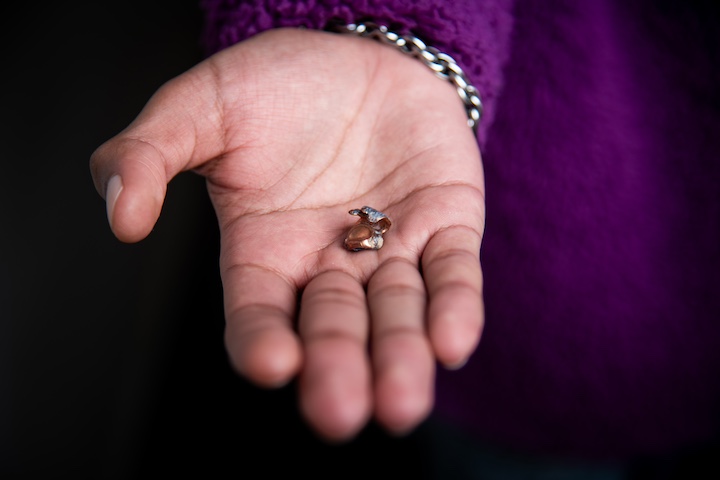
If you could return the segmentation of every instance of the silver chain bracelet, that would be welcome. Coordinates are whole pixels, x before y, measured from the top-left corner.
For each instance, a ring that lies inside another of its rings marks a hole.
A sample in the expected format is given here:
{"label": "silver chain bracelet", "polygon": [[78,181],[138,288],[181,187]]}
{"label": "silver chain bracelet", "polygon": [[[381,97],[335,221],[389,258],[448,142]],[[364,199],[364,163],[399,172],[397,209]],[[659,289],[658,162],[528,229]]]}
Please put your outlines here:
{"label": "silver chain bracelet", "polygon": [[478,90],[470,84],[464,72],[453,58],[433,47],[427,45],[420,39],[412,35],[401,35],[391,31],[385,26],[370,22],[364,22],[355,24],[331,24],[331,30],[340,33],[353,34],[359,37],[371,38],[393,46],[402,52],[418,59],[431,69],[440,78],[448,81],[456,87],[457,92],[464,104],[468,118],[467,123],[476,135],[478,126],[482,113],[482,105]]}

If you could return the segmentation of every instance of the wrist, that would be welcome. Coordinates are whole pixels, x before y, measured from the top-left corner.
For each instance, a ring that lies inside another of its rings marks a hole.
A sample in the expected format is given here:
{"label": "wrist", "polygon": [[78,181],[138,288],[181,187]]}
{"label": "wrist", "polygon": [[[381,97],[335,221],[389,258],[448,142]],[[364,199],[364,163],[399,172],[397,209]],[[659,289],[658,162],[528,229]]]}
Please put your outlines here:
{"label": "wrist", "polygon": [[436,48],[428,45],[416,36],[408,34],[399,34],[390,30],[384,25],[380,25],[373,22],[365,22],[345,24],[336,19],[328,24],[328,30],[340,33],[353,35],[364,38],[375,39],[421,61],[440,79],[449,81],[455,88],[465,108],[468,125],[477,136],[477,130],[482,114],[482,103],[477,88],[471,84],[465,73],[455,60],[449,55],[440,51]]}

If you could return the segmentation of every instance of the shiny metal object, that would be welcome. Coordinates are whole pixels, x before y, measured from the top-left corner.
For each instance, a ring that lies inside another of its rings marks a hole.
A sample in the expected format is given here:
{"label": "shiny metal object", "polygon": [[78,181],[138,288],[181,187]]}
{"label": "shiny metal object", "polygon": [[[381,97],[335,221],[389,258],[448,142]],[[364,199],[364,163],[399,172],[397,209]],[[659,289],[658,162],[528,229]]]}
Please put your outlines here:
{"label": "shiny metal object", "polygon": [[370,250],[379,250],[384,244],[383,234],[388,231],[392,224],[388,217],[384,214],[368,206],[364,206],[360,209],[353,209],[347,213],[360,217],[359,222],[351,227],[344,241],[344,245],[346,249],[351,251]]}
{"label": "shiny metal object", "polygon": [[482,104],[477,88],[472,85],[463,71],[452,57],[431,46],[427,46],[423,41],[412,35],[401,35],[391,31],[385,26],[370,22],[345,25],[334,21],[330,26],[332,30],[340,33],[353,34],[360,37],[366,37],[378,40],[386,44],[394,46],[402,52],[420,60],[440,78],[448,81],[454,85],[465,107],[467,116],[467,124],[477,136],[477,130],[482,114]]}

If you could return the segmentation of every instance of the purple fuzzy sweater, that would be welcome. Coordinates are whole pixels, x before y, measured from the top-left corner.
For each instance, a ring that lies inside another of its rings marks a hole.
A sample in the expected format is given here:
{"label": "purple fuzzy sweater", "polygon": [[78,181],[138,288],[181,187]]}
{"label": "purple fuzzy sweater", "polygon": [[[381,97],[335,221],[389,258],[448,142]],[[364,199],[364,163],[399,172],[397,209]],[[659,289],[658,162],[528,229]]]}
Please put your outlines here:
{"label": "purple fuzzy sweater", "polygon": [[207,52],[211,53],[266,29],[289,26],[321,28],[334,16],[349,22],[366,17],[413,33],[455,57],[479,89],[487,110],[478,133],[486,171],[487,227],[481,255],[485,277],[486,327],[480,346],[464,369],[438,372],[436,415],[461,425],[486,441],[526,451],[614,457],[663,453],[703,443],[720,433],[720,35],[713,12],[698,2],[518,0],[457,1],[431,0],[247,0],[205,0]]}

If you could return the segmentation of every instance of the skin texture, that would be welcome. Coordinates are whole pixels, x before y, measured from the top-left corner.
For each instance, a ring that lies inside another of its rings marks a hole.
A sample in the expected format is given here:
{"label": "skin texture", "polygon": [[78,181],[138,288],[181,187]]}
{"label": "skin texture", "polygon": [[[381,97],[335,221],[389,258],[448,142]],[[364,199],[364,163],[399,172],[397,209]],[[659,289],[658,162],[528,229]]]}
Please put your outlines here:
{"label": "skin texture", "polygon": [[[350,439],[373,417],[391,432],[401,434],[415,427],[432,409],[436,360],[452,369],[463,364],[479,342],[483,322],[482,283],[479,252],[484,224],[484,187],[480,153],[455,90],[418,61],[373,41],[314,31],[272,30],[220,52],[160,88],[130,126],[98,148],[90,160],[95,187],[106,198],[111,229],[122,242],[137,242],[149,234],[160,213],[168,182],[179,172],[193,170],[205,177],[221,230],[221,267],[226,317],[225,344],[234,369],[260,386],[277,387],[299,375],[299,402],[310,425],[326,440]],[[379,251],[347,252],[342,243],[348,228],[358,220],[346,212],[366,204],[386,213],[394,224]]]}

